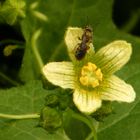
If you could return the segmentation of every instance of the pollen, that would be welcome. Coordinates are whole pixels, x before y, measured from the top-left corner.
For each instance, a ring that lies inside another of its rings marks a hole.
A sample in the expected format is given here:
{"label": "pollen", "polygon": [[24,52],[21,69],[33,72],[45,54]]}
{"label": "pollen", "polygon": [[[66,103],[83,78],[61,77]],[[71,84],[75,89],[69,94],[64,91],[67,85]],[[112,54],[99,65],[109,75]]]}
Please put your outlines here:
{"label": "pollen", "polygon": [[80,79],[80,82],[83,86],[92,87],[94,88],[100,85],[101,80],[102,82],[103,75],[100,68],[99,68],[94,64],[90,62],[87,63],[87,64],[82,67],[81,71],[81,75],[79,81]]}

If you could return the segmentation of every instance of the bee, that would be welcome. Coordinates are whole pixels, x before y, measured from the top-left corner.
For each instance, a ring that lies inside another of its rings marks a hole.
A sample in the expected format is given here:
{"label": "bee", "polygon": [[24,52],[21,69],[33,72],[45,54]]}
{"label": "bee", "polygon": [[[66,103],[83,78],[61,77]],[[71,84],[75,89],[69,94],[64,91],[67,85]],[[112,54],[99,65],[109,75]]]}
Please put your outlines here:
{"label": "bee", "polygon": [[87,26],[83,29],[84,31],[82,37],[83,38],[79,38],[81,41],[81,43],[79,43],[77,49],[76,47],[75,56],[78,61],[79,60],[83,59],[86,54],[87,50],[89,49],[89,45],[92,41],[92,28],[88,26]]}

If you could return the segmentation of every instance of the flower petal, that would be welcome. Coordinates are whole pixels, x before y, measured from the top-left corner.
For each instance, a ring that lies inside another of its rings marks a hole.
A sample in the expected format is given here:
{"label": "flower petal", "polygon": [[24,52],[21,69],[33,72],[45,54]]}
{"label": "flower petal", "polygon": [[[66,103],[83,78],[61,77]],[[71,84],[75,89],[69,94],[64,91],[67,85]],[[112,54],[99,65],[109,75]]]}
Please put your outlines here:
{"label": "flower petal", "polygon": [[114,41],[106,46],[102,48],[95,54],[93,59],[94,63],[98,65],[98,67],[100,67],[103,73],[111,74],[115,72],[121,68],[121,67],[127,63],[130,58],[132,51],[132,49],[131,44],[126,42],[126,41],[121,40],[117,40],[115,41]]}
{"label": "flower petal", "polygon": [[76,89],[73,95],[73,100],[78,109],[82,112],[88,114],[90,114],[94,112],[100,107],[101,107],[101,101],[100,96],[97,92],[96,94],[96,91],[90,92],[80,89]]}
{"label": "flower petal", "polygon": [[59,86],[63,88],[69,88],[73,89],[74,88],[75,72],[74,74],[73,64],[70,62],[52,62],[47,64],[43,67],[43,71],[42,69],[44,75],[48,80],[49,81],[55,85]]}
{"label": "flower petal", "polygon": [[[68,52],[71,59],[72,60],[76,61],[75,52],[78,46],[81,42],[82,41],[78,38],[82,38],[83,33],[83,29],[82,28],[74,27],[69,27],[66,32],[65,37],[65,42],[67,46]],[[95,54],[94,53],[94,48],[92,43],[89,44],[89,49],[86,54],[89,54],[85,56],[86,59],[86,56]]]}
{"label": "flower petal", "polygon": [[101,98],[104,100],[116,101],[125,102],[133,102],[135,100],[136,94],[132,86],[126,83],[122,80],[116,76],[115,77],[114,75],[106,79],[105,80],[99,91],[101,95]]}

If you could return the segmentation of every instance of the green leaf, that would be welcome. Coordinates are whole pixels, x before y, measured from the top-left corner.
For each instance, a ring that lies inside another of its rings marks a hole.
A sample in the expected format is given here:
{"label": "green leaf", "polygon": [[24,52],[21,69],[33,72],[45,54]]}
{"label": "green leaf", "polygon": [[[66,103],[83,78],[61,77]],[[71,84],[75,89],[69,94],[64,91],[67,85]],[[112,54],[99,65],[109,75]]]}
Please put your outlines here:
{"label": "green leaf", "polygon": [[[33,82],[29,82],[27,85],[15,88],[13,88],[5,90],[0,90],[0,113],[11,114],[15,114],[15,115],[40,113],[41,110],[44,106],[44,98],[48,93],[46,89],[45,91],[42,87],[42,86],[41,82],[37,81],[31,81]],[[42,128],[40,127],[38,127],[39,121],[39,117],[38,119],[34,119],[16,120],[4,119],[0,119],[0,139],[5,140],[31,140],[40,140],[38,139],[44,140],[48,139],[63,140],[68,140],[68,138],[62,130],[59,130],[52,134],[49,133]]]}

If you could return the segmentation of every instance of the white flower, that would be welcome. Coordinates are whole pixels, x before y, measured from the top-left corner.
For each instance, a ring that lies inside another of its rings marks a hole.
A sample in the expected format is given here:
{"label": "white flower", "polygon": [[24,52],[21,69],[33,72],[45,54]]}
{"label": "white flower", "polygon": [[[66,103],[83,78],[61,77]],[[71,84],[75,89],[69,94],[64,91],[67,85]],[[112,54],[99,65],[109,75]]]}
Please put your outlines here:
{"label": "white flower", "polygon": [[118,77],[113,74],[127,63],[130,58],[132,51],[131,44],[125,41],[121,40],[117,40],[112,42],[106,46],[102,48],[95,54],[92,43],[89,44],[90,49],[87,52],[85,57],[80,61],[76,59],[74,53],[74,49],[80,41],[78,38],[82,36],[84,30],[80,28],[75,28],[69,27],[66,33],[65,40],[68,49],[69,55],[72,61],[73,62],[53,62],[46,64],[43,68],[43,73],[46,78],[53,84],[59,86],[63,88],[69,88],[74,90],[73,96],[73,100],[78,109],[82,112],[88,114],[95,112],[99,108],[100,108],[102,104],[102,100],[116,101],[121,102],[127,102],[129,103],[134,101],[136,96],[135,92],[132,86],[126,83]]}

